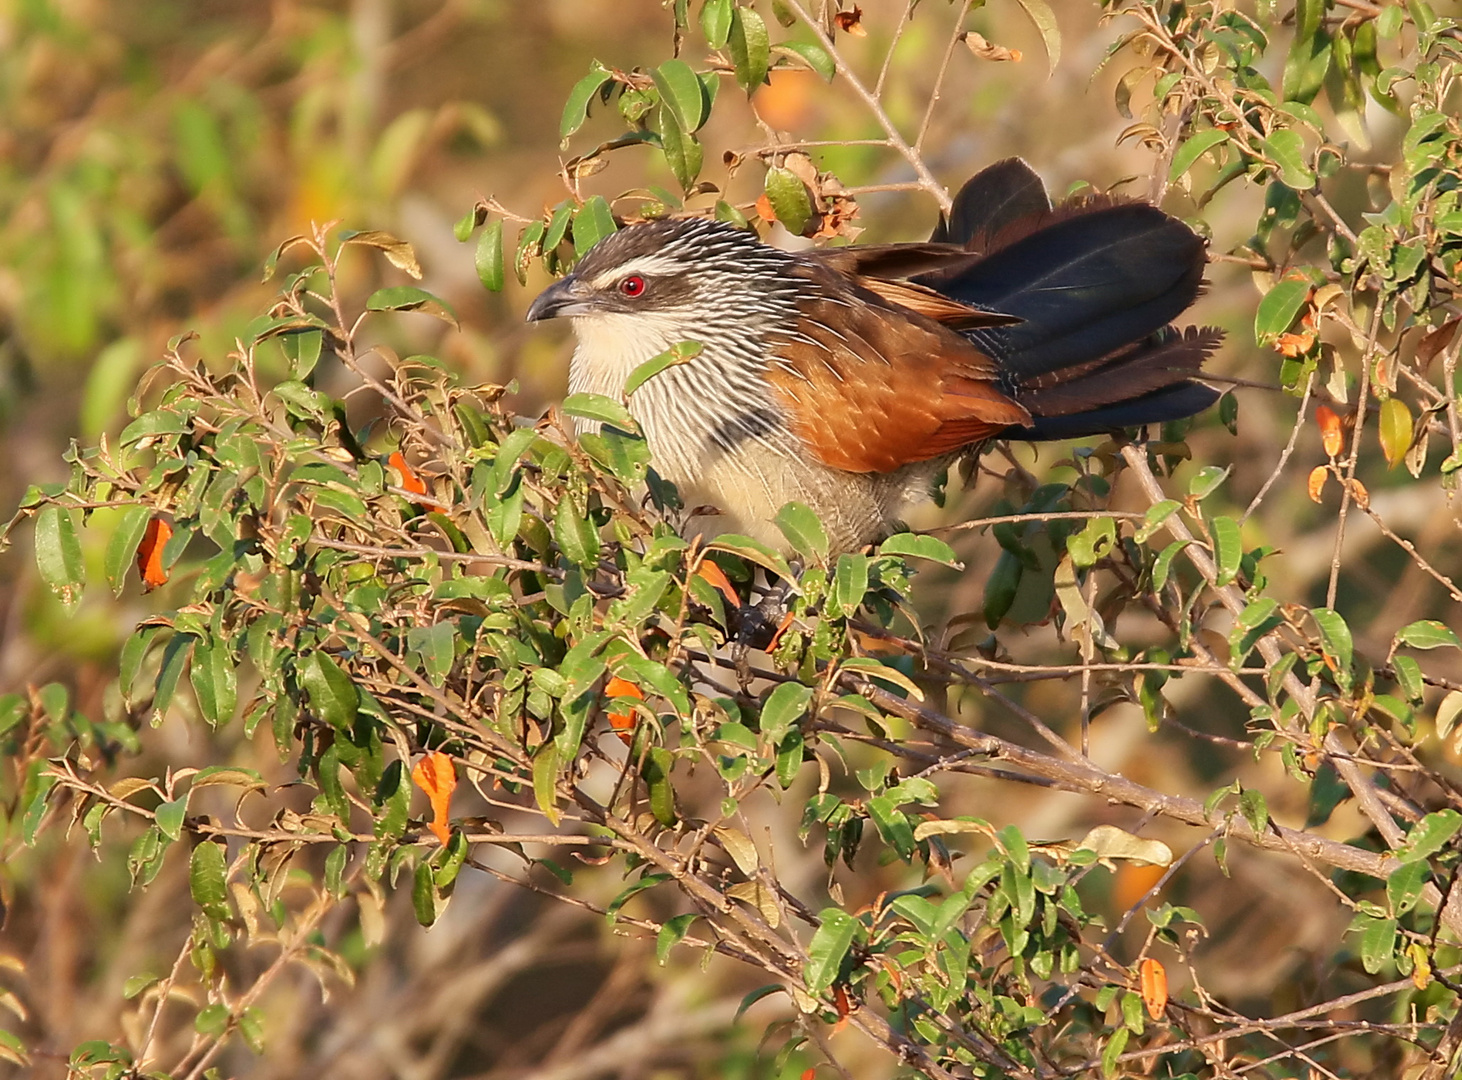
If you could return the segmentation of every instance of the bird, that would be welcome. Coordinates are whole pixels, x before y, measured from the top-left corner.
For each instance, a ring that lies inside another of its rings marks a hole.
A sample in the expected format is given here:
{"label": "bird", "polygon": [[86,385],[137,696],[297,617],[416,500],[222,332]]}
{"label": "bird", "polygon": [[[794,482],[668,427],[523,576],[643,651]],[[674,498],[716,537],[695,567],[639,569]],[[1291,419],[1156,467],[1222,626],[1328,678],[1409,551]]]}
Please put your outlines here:
{"label": "bird", "polygon": [[1067,440],[1180,419],[1208,409],[1219,393],[1201,381],[1203,363],[1221,343],[1220,330],[1172,325],[1202,291],[1207,243],[1183,222],[1144,202],[1095,193],[1053,205],[1038,174],[1022,159],[1012,157],[981,170],[962,187],[928,241],[787,251],[763,242],[747,228],[698,216],[665,217],[626,225],[595,243],[567,274],[535,297],[525,316],[531,322],[567,317],[577,339],[569,370],[568,390],[625,400],[626,379],[643,364],[686,342],[700,345],[635,388],[626,405],[648,443],[652,468],[675,486],[690,515],[681,525],[686,538],[739,534],[786,552],[789,544],[774,519],[785,503],[800,501],[818,514],[832,552],[853,552],[895,533],[945,469],[995,440]]}

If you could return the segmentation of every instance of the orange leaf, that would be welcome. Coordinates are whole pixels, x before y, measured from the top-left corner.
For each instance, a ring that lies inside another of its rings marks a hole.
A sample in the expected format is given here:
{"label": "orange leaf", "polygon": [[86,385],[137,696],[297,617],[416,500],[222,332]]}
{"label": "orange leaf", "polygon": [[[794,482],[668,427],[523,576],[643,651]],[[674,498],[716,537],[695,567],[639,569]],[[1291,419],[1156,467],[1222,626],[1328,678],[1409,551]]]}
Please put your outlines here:
{"label": "orange leaf", "polygon": [[805,1069],[801,1075],[801,1080],[815,1080],[816,1072],[816,1066]]}
{"label": "orange leaf", "polygon": [[1321,405],[1316,408],[1315,417],[1321,431],[1323,450],[1332,459],[1338,457],[1344,448],[1344,438],[1341,421],[1338,415],[1327,406]]}
{"label": "orange leaf", "polygon": [[1310,472],[1308,480],[1308,495],[1313,502],[1320,503],[1323,490],[1329,475],[1329,466],[1322,465],[1316,467]]}
{"label": "orange leaf", "polygon": [[168,581],[169,575],[162,562],[164,550],[173,533],[173,529],[169,522],[159,517],[154,517],[149,520],[143,539],[138,548],[136,559],[139,574],[145,586],[144,591],[163,585]]}
{"label": "orange leaf", "polygon": [[1286,358],[1297,358],[1309,352],[1314,345],[1317,338],[1316,332],[1311,331],[1299,333],[1292,333],[1288,332],[1280,334],[1274,344],[1274,348]]}
{"label": "orange leaf", "polygon": [[388,464],[401,475],[401,486],[404,490],[417,494],[427,494],[427,488],[425,484],[411,468],[407,463],[401,451],[392,451],[388,458]]}
{"label": "orange leaf", "polygon": [[[633,698],[639,700],[644,700],[643,692],[633,683],[616,676],[610,678],[605,687],[605,696],[609,698]],[[608,715],[611,727],[618,733],[621,740],[627,745],[631,742],[631,732],[635,723],[635,715],[633,711],[621,712],[610,711]]]}
{"label": "orange leaf", "polygon": [[705,560],[700,563],[696,571],[697,576],[701,577],[715,588],[735,607],[741,607],[741,601],[739,596],[719,566],[710,560]]}
{"label": "orange leaf", "polygon": [[755,205],[756,212],[760,219],[766,222],[773,222],[777,220],[775,211],[764,191],[757,199]]}
{"label": "orange leaf", "polygon": [[852,1011],[851,1004],[845,987],[841,986],[834,987],[834,1003],[838,1018],[832,1030],[832,1034],[836,1034],[846,1026],[848,1017]]}
{"label": "orange leaf", "polygon": [[428,826],[444,846],[451,839],[448,818],[451,795],[457,783],[454,765],[450,756],[438,750],[424,756],[414,767],[411,774],[414,783],[428,795],[434,818]]}
{"label": "orange leaf", "polygon": [[795,617],[792,611],[787,611],[783,617],[778,628],[764,650],[768,653],[774,652],[786,631],[792,624]]}
{"label": "orange leaf", "polygon": [[1168,999],[1168,985],[1165,969],[1159,961],[1151,958],[1144,958],[1139,966],[1142,999],[1151,1018],[1156,1021],[1162,1018]]}

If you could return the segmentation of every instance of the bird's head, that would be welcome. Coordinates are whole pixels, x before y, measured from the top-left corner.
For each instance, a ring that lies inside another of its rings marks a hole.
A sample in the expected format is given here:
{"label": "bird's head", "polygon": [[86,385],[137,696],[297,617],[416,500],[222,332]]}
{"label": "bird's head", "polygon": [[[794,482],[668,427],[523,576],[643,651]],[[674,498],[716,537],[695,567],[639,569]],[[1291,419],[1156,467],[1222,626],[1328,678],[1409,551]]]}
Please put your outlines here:
{"label": "bird's head", "polygon": [[529,322],[562,317],[572,318],[581,339],[600,324],[611,323],[628,328],[637,325],[671,341],[702,340],[718,327],[760,328],[791,304],[798,283],[785,274],[796,257],[761,243],[754,234],[727,224],[698,218],[660,219],[626,227],[603,239],[584,255],[573,272],[541,293],[526,312]]}

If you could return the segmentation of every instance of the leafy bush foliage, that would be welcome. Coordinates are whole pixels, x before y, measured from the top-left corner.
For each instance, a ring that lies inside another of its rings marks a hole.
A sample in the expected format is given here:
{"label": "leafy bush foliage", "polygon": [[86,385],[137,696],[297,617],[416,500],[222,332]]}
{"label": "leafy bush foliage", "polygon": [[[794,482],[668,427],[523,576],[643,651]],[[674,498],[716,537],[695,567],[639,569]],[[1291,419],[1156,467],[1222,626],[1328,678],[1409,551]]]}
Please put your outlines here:
{"label": "leafy bush foliage", "polygon": [[[740,1005],[771,1018],[757,1074],[840,1066],[849,1028],[885,1055],[872,1068],[941,1077],[1449,1074],[1459,1046],[1456,886],[1462,813],[1452,735],[1462,708],[1455,615],[1455,522],[1414,539],[1390,520],[1410,500],[1447,515],[1462,461],[1456,387],[1462,235],[1459,25],[1427,7],[1301,0],[1292,12],[1110,0],[1115,107],[1154,163],[1143,194],[1208,229],[1229,197],[1263,204],[1214,266],[1252,274],[1253,338],[1214,416],[1045,458],[1002,448],[942,492],[968,521],[840,555],[807,508],[790,503],[777,518],[794,560],[743,537],[687,538],[623,400],[577,394],[536,422],[513,415],[507,386],[469,384],[437,356],[392,351],[423,317],[457,323],[449,302],[415,285],[387,285],[356,307],[340,284],[343,253],[358,248],[417,279],[417,253],[393,234],[323,227],[283,243],[267,267],[280,292],[224,356],[182,335],[139,385],[126,428],[69,453],[70,481],[31,488],[16,519],[34,521],[37,572],[61,605],[77,607],[89,579],[122,594],[135,571],[166,605],[126,638],[104,717],[83,717],[59,682],[1,698],[8,854],[77,829],[99,852],[122,851],[133,888],[146,892],[170,860],[186,862],[193,929],[167,973],[129,978],[135,1032],[76,1046],[68,1066],[77,1075],[207,1076],[239,1045],[268,1054],[263,1002],[283,973],[301,966],[336,988],[367,964],[349,934],[379,943],[390,894],[406,892],[423,927],[439,921],[467,875],[490,875],[599,912],[623,933],[652,938],[659,963],[727,957],[763,982]],[[950,205],[922,143],[951,63],[1000,63],[1015,54],[977,32],[971,3],[909,5],[873,44],[891,57],[911,26],[940,25],[928,115],[911,125],[866,70],[862,13],[852,5],[679,0],[667,7],[677,53],[649,71],[597,63],[568,93],[561,137],[615,109],[624,129],[564,162],[565,199],[534,218],[484,198],[456,226],[488,290],[564,268],[623,221],[688,210],[824,241],[856,235],[860,198],[893,186]],[[1255,1018],[1210,987],[1207,896],[1264,851],[1326,906],[1312,981]],[[809,71],[869,117],[872,148],[913,180],[856,186],[817,166],[807,145],[768,128],[765,146],[717,153],[708,123],[794,71]],[[1108,722],[1140,715],[1154,747],[1175,739],[1207,763],[1172,779],[1104,766]],[[1033,839],[997,800],[969,813],[973,784],[982,792],[1053,788],[1082,800],[1067,839]],[[1293,425],[1261,463],[1235,459],[1240,392]],[[126,775],[151,727],[185,727],[207,752],[152,775]],[[788,617],[767,652],[745,646],[743,607],[776,579],[791,585]],[[1291,573],[1278,541],[1300,516],[1327,532],[1318,575]],[[588,193],[646,147],[676,186]],[[1019,0],[1055,67],[1062,36],[1044,0]],[[278,752],[276,775],[248,763],[263,739]],[[565,414],[604,422],[598,435],[570,436]],[[24,1065],[25,1040],[3,1032],[0,1055]],[[1366,528],[1378,554],[1352,555],[1346,536]]]}

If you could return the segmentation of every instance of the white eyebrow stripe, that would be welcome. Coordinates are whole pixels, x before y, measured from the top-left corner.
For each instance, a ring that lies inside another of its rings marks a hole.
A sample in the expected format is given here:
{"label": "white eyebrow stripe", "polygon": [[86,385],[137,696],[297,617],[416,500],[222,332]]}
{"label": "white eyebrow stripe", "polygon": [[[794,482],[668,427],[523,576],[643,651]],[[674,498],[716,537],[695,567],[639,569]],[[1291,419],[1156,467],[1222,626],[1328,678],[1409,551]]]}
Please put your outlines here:
{"label": "white eyebrow stripe", "polygon": [[649,276],[663,276],[678,273],[684,269],[683,263],[663,255],[651,254],[632,259],[618,265],[596,276],[588,282],[591,288],[601,289],[634,274]]}

